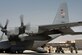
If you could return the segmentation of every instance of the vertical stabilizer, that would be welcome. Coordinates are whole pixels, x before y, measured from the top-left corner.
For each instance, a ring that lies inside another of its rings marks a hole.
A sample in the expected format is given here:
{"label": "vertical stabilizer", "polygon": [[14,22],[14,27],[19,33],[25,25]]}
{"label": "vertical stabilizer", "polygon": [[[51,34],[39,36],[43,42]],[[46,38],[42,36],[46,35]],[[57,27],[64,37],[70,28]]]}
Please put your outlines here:
{"label": "vertical stabilizer", "polygon": [[58,10],[57,9],[57,13],[53,22],[53,24],[58,24],[69,23],[68,10],[67,3],[65,2],[63,2],[60,6]]}

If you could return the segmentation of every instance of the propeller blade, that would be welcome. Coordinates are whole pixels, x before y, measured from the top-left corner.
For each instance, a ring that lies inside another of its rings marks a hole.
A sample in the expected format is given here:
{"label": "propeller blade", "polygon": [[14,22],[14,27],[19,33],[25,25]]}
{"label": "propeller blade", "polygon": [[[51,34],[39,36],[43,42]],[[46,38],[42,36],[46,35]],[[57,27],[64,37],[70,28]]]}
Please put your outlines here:
{"label": "propeller blade", "polygon": [[8,24],[9,20],[7,18],[6,23],[4,29],[7,29]]}
{"label": "propeller blade", "polygon": [[2,40],[4,33],[2,33],[0,40]]}
{"label": "propeller blade", "polygon": [[23,15],[21,15],[20,18],[21,22],[21,26],[24,26],[23,19]]}

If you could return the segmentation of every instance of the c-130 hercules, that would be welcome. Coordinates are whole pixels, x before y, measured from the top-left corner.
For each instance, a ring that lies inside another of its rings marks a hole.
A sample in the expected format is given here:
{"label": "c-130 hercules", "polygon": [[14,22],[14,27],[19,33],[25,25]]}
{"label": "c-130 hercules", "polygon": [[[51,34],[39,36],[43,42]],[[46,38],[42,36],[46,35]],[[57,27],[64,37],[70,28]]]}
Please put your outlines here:
{"label": "c-130 hercules", "polygon": [[[68,13],[67,4],[66,3],[62,3],[60,7],[61,8],[59,8],[54,21],[53,24],[45,25],[38,26],[35,28],[36,27],[32,27],[29,25],[25,26],[27,25],[24,25],[23,20],[23,16],[20,16],[21,20],[21,25],[22,26],[18,27],[18,33],[7,30],[8,23],[8,19],[6,22],[6,24],[4,28],[1,24],[0,26],[1,30],[3,33],[1,37],[3,37],[3,34],[7,35],[8,39],[8,41],[4,41],[0,42],[0,52],[4,52],[5,50],[5,53],[23,53],[24,50],[33,50],[37,52],[46,52],[43,48],[43,50],[38,49],[38,47],[40,47],[44,45],[50,41],[60,36],[52,36],[54,37],[48,36],[54,34],[59,34],[63,35],[70,34],[74,35],[75,34],[82,34],[82,32],[75,32],[69,27],[80,26],[82,25],[82,22],[77,22],[69,23]],[[36,29],[36,31],[31,29],[34,28]],[[23,35],[24,34],[26,35]]]}

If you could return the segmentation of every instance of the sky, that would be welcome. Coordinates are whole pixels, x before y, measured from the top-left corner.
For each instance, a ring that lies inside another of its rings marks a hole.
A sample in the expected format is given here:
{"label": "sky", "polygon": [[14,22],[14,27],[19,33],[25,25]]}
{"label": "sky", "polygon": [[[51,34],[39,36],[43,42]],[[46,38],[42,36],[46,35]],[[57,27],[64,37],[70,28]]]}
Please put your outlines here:
{"label": "sky", "polygon": [[[68,5],[69,18],[70,22],[73,22],[82,21],[82,5],[81,7],[82,3],[82,0],[0,0],[0,23],[4,26],[7,19],[9,19],[9,22],[8,27],[13,27],[20,26],[20,16],[21,14],[24,15],[24,22],[25,24],[30,23],[33,25],[40,25],[51,24],[53,21],[57,12],[58,7],[59,7],[61,2],[66,1]],[[75,28],[76,31],[80,31],[82,27],[77,27],[79,28]]]}

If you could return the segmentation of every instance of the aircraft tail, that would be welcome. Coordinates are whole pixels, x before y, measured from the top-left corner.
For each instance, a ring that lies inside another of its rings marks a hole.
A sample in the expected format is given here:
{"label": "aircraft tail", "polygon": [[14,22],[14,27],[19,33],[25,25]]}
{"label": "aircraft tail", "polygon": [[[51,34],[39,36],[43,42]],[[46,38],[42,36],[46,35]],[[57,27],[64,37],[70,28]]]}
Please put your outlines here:
{"label": "aircraft tail", "polygon": [[62,3],[57,11],[57,13],[53,22],[53,24],[58,24],[69,23],[69,19],[68,12],[67,3],[65,2],[63,3]]}

